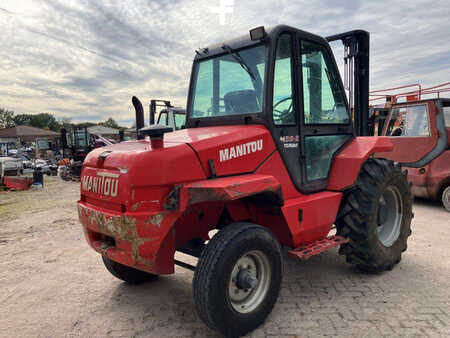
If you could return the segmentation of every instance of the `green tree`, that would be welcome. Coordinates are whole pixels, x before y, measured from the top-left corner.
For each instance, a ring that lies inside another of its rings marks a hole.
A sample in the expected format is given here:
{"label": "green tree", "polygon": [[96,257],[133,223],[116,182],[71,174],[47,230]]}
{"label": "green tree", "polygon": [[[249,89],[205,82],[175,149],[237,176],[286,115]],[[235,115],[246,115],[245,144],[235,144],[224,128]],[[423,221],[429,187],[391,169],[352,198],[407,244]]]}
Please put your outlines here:
{"label": "green tree", "polygon": [[48,129],[55,131],[59,131],[60,127],[59,123],[58,123],[53,115],[48,113],[42,113],[33,115],[32,114],[31,125],[32,126],[37,128]]}
{"label": "green tree", "polygon": [[26,125],[30,126],[31,124],[32,116],[34,115],[28,114],[19,114],[14,116],[14,123],[16,126],[21,125]]}
{"label": "green tree", "polygon": [[12,111],[10,111],[6,110],[8,109],[0,108],[0,128],[7,128],[14,127],[14,116],[13,118],[14,112]]}
{"label": "green tree", "polygon": [[25,125],[43,129],[48,129],[54,131],[59,131],[61,127],[59,123],[52,114],[46,113],[42,113],[38,114],[20,114],[14,116],[14,125]]}
{"label": "green tree", "polygon": [[117,129],[121,128],[120,127],[114,119],[110,117],[109,119],[104,122],[99,123],[99,125],[100,125],[111,128]]}

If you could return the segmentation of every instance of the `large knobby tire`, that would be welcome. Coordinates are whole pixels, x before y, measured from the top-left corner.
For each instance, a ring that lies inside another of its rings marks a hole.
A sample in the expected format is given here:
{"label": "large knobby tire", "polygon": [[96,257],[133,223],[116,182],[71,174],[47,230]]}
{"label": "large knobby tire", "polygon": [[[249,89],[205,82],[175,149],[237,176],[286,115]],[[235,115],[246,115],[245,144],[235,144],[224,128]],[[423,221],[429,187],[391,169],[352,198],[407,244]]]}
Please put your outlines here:
{"label": "large knobby tire", "polygon": [[407,171],[402,172],[400,167],[389,160],[372,158],[366,161],[362,167],[355,186],[345,193],[340,208],[338,217],[336,221],[337,234],[349,238],[349,242],[340,246],[339,253],[345,255],[348,263],[355,264],[360,269],[371,272],[379,272],[392,269],[401,259],[402,252],[407,250],[407,240],[411,233],[412,205],[413,198],[407,179]]}
{"label": "large knobby tire", "polygon": [[199,316],[206,325],[226,336],[242,336],[255,329],[263,323],[271,311],[278,297],[283,273],[283,260],[279,243],[269,230],[255,224],[247,223],[234,223],[219,231],[209,242],[200,257],[195,271],[193,285],[194,298]]}
{"label": "large knobby tire", "polygon": [[154,280],[159,276],[157,275],[151,274],[140,270],[129,267],[114,261],[110,259],[104,255],[102,255],[103,262],[105,266],[110,273],[117,278],[130,284],[136,284],[148,281]]}

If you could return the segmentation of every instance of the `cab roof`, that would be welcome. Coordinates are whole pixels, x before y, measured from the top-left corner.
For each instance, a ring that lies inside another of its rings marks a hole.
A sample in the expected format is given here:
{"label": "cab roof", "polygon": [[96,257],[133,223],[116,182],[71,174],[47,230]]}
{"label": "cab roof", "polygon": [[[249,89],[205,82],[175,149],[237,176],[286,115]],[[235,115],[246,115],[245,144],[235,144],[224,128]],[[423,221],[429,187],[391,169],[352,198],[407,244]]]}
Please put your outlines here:
{"label": "cab roof", "polygon": [[[231,49],[235,50],[256,45],[261,43],[261,40],[251,40],[248,32],[248,34],[229,40],[218,43],[196,50],[194,61],[205,59],[218,55],[226,53],[222,47],[224,45],[228,45]],[[290,32],[295,33],[301,36],[306,39],[310,40],[315,41],[322,44],[328,44],[327,40],[319,36],[293,27],[286,25],[276,25],[276,26],[265,28],[266,36],[263,41],[269,41],[277,37],[280,33],[285,32]]]}

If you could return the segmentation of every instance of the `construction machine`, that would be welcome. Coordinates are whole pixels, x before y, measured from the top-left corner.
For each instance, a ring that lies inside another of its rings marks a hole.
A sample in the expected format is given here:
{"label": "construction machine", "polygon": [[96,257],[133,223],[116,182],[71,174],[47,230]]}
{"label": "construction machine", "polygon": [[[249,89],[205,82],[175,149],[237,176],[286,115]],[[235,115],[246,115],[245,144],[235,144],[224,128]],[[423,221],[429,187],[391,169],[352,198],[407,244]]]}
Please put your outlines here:
{"label": "construction machine", "polygon": [[[86,126],[81,127],[73,127],[69,130],[69,134],[65,128],[61,129],[60,134],[62,149],[62,160],[60,160],[59,170],[59,174],[63,180],[79,180],[81,173],[83,162],[89,152],[93,149],[107,145],[111,145],[115,143],[113,140],[106,139],[100,135],[89,133]],[[119,134],[122,139],[123,137],[123,132],[120,131]]]}
{"label": "construction machine", "polygon": [[[93,150],[86,156],[81,175],[81,195],[78,205],[79,218],[89,245],[100,254],[107,269],[116,277],[128,283],[137,283],[156,279],[158,275],[173,274],[175,264],[194,271],[193,294],[198,314],[207,326],[227,336],[245,335],[263,323],[277,300],[283,276],[282,246],[288,247],[290,257],[303,260],[337,246],[348,262],[363,270],[376,273],[391,269],[400,262],[411,232],[412,198],[405,171],[391,160],[374,157],[375,153],[392,151],[393,145],[389,138],[360,136],[367,134],[369,68],[369,33],[359,30],[324,38],[289,26],[280,25],[269,29],[259,26],[240,38],[197,50],[193,63],[186,109],[186,128],[174,131],[170,127],[158,125],[143,126],[143,106],[134,98],[139,139]],[[346,60],[354,75],[350,108],[329,41],[342,40],[347,51]],[[196,266],[174,258],[177,251],[199,258]]]}
{"label": "construction machine", "polygon": [[[394,146],[393,152],[385,153],[379,153],[378,156],[398,162],[408,169],[408,179],[412,184],[412,191],[414,196],[434,200],[440,200],[447,211],[450,211],[450,99],[441,97],[443,93],[450,91],[450,82],[426,88],[416,84],[400,87],[374,91],[372,101],[372,132],[377,135],[389,137]],[[418,86],[418,89],[411,90],[410,86]],[[394,92],[399,89],[403,89],[403,92]],[[380,104],[379,99],[386,101]]]}
{"label": "construction machine", "polygon": [[[181,107],[176,107],[172,105],[170,101],[166,100],[156,99],[152,99],[150,105],[150,124],[156,124],[165,125],[171,127],[175,130],[183,129],[185,127],[186,117],[186,110]],[[158,107],[163,108],[158,111],[157,110]]]}
{"label": "construction machine", "polygon": [[[149,125],[153,125],[157,124],[161,126],[167,126],[173,130],[177,130],[185,128],[186,118],[186,110],[181,107],[174,107],[169,100],[157,99],[151,99],[149,106]],[[139,129],[143,127],[145,123],[143,106],[140,100],[134,96],[132,102],[136,112],[136,130],[137,138],[139,138]]]}

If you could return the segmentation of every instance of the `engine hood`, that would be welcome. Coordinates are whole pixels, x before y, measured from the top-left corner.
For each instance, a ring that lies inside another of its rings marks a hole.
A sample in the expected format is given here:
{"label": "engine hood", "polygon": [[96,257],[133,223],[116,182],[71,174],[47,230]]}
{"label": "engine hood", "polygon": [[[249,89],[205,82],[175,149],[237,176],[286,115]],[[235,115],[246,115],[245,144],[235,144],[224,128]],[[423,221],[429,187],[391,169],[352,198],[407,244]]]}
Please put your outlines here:
{"label": "engine hood", "polygon": [[[184,162],[188,156],[192,162],[199,161],[206,176],[212,176],[211,170],[213,166],[217,176],[252,172],[266,158],[274,151],[275,147],[273,140],[269,132],[264,126],[252,125],[238,125],[234,126],[222,126],[184,129],[164,134],[164,148],[152,149],[148,139],[137,141],[124,142],[96,149],[89,153],[84,163],[86,167],[97,167],[100,163],[103,168],[124,171],[141,170],[148,171],[149,163],[158,163],[159,170],[168,170],[183,171],[190,170],[190,163]],[[101,154],[106,157],[103,163],[98,159]]]}
{"label": "engine hood", "polygon": [[[201,180],[209,177],[248,173],[253,171],[276,149],[271,136],[265,126],[227,126],[187,129],[164,134],[164,144],[162,148],[152,149],[150,140],[144,140],[125,142],[96,149],[90,152],[83,163],[81,182],[82,194],[88,198],[127,205],[136,200],[144,200],[149,199],[151,188],[159,185],[166,195],[174,185]],[[152,196],[154,202],[163,196]]]}
{"label": "engine hood", "polygon": [[262,125],[236,125],[232,126],[222,126],[184,129],[166,135],[165,142],[168,146],[180,143],[185,143],[194,149],[203,167],[207,172],[210,177],[212,174],[211,169],[212,163],[217,176],[222,176],[252,172],[275,150],[275,145],[269,131]]}

